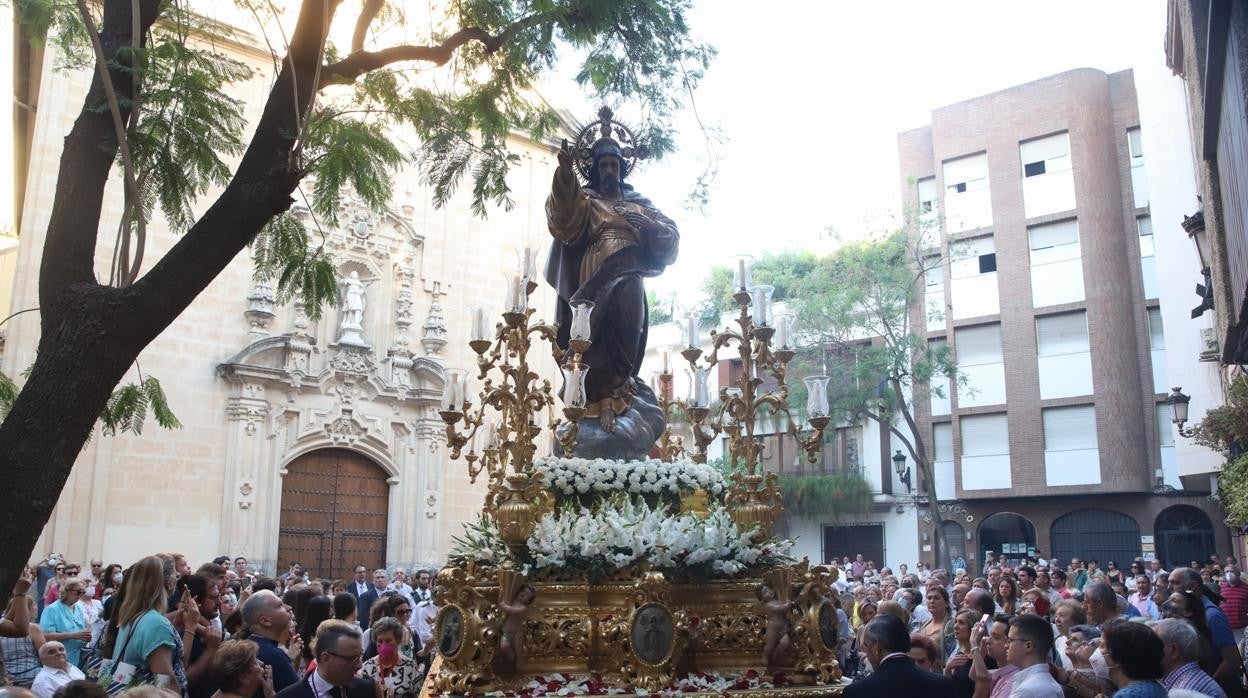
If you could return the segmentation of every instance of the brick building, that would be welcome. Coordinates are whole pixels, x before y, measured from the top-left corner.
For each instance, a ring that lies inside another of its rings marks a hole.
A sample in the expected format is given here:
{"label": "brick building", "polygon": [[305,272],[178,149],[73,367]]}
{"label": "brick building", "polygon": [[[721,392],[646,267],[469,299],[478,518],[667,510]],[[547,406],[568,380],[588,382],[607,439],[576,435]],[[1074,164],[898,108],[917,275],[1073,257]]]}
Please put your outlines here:
{"label": "brick building", "polygon": [[[1209,477],[1183,477],[1167,406],[1166,333],[1161,314],[1169,293],[1154,250],[1145,147],[1133,73],[1078,69],[933,110],[931,125],[898,135],[904,201],[941,230],[938,265],[926,278],[928,341],[950,343],[967,387],[949,386],[948,398],[916,399],[916,415],[935,451],[937,488],[946,527],[950,543],[977,568],[986,552],[1017,558],[1034,551],[1066,561],[1072,556],[1124,563],[1154,552],[1168,565],[1231,549],[1220,511],[1209,498]],[[1190,279],[1183,277],[1181,302],[1190,307]],[[1165,234],[1179,221],[1158,221]]]}

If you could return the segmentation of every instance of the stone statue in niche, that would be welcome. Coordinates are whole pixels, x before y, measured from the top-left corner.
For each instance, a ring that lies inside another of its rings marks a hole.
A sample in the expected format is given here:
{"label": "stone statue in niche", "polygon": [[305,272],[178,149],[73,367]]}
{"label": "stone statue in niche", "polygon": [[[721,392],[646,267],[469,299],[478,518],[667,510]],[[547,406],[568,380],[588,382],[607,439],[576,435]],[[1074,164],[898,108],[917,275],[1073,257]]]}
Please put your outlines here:
{"label": "stone statue in niche", "polygon": [[360,280],[358,272],[353,270],[346,279],[340,280],[340,296],[342,300],[338,344],[365,347],[369,346],[361,335],[363,318],[366,305],[366,284]]}

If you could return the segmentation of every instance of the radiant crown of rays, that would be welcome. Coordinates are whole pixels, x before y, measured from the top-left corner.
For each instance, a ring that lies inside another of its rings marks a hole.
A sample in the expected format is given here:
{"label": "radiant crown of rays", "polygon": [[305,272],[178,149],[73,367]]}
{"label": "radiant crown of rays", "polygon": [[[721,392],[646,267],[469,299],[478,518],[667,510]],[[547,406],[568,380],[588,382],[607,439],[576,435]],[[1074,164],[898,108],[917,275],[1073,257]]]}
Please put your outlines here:
{"label": "radiant crown of rays", "polygon": [[633,130],[626,125],[614,119],[614,113],[609,107],[603,106],[598,113],[598,120],[590,123],[580,128],[573,147],[576,170],[582,182],[587,183],[594,179],[592,175],[597,159],[606,155],[615,155],[621,162],[620,180],[627,178],[639,160],[649,156],[649,150],[645,145],[637,143],[637,138]]}

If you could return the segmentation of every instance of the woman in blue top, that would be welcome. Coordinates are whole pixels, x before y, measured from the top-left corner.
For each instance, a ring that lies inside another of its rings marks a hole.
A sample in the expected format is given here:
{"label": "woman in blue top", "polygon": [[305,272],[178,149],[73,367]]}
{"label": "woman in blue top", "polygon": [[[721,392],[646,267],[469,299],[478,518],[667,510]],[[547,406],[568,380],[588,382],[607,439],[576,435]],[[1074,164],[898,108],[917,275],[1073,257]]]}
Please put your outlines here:
{"label": "woman in blue top", "polygon": [[77,604],[85,588],[84,580],[74,578],[66,581],[60,586],[58,600],[45,607],[40,617],[39,625],[43,629],[46,641],[60,641],[65,648],[69,665],[79,665],[82,646],[91,639],[91,632],[87,625],[81,609]]}
{"label": "woman in blue top", "polygon": [[116,612],[116,621],[119,631],[114,643],[112,673],[115,680],[121,680],[131,667],[137,680],[143,680],[149,675],[153,684],[176,691],[182,688],[177,680],[174,668],[174,653],[178,643],[172,625],[165,616],[168,600],[163,561],[158,556],[149,556],[142,559],[132,567],[118,595],[119,606]]}
{"label": "woman in blue top", "polygon": [[1101,653],[1110,671],[1110,679],[1119,689],[1113,693],[1113,698],[1166,698],[1167,692],[1159,681],[1164,675],[1162,664],[1164,649],[1163,641],[1144,624],[1121,620],[1113,620],[1103,626]]}

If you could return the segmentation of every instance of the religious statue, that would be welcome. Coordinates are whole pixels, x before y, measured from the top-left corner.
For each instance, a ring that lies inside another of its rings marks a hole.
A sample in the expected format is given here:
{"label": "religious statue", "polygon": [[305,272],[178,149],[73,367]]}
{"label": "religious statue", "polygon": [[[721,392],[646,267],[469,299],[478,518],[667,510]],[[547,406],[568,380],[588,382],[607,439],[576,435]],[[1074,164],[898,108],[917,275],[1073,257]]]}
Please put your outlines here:
{"label": "religious statue", "polygon": [[368,346],[361,335],[363,316],[366,304],[365,285],[360,279],[358,272],[353,270],[348,277],[340,282],[340,292],[343,299],[338,343],[359,346]]}
{"label": "religious statue", "polygon": [[648,315],[643,278],[656,276],[676,260],[680,235],[674,222],[624,181],[646,149],[635,145],[632,131],[614,120],[612,111],[604,106],[597,122],[582,129],[573,146],[564,141],[546,208],[549,230],[554,239],[546,271],[547,281],[558,291],[559,346],[567,351],[572,301],[589,300],[595,304],[590,318],[592,345],[582,358],[589,369],[585,382],[587,410],[580,426],[576,456],[632,459],[644,457],[665,426],[652,390],[638,376],[647,342]]}
{"label": "religious statue", "polygon": [[764,582],[757,587],[756,594],[762,608],[766,621],[764,643],[761,659],[763,666],[770,667],[788,652],[791,646],[790,632],[791,626],[789,614],[794,605],[792,601],[779,601],[775,590],[771,584]]}
{"label": "religious statue", "polygon": [[514,672],[518,657],[517,648],[522,640],[522,632],[525,613],[535,598],[535,590],[530,584],[523,584],[516,591],[511,602],[503,602],[498,605],[505,614],[505,618],[501,626],[499,646],[496,656],[496,661],[500,669],[508,673]]}

